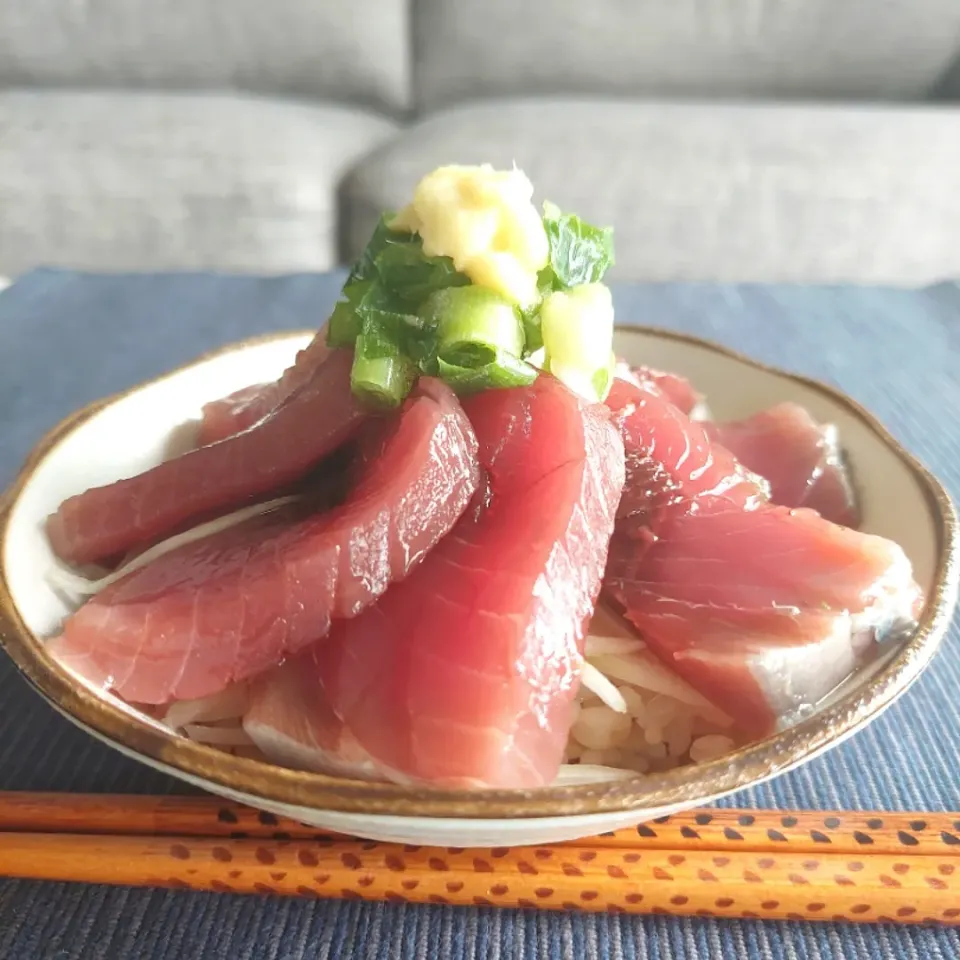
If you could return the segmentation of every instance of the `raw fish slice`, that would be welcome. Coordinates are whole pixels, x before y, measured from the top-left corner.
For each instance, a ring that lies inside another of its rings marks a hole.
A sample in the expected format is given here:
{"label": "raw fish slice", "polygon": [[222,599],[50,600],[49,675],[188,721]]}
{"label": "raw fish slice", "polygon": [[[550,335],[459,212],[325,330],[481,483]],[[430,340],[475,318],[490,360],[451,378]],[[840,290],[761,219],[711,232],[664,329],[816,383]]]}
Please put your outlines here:
{"label": "raw fish slice", "polygon": [[326,328],[323,328],[305,349],[299,351],[294,364],[286,370],[279,380],[244,388],[222,399],[204,405],[198,436],[198,445],[210,444],[245,430],[265,417],[309,377],[311,371],[325,360],[330,351],[326,343]]}
{"label": "raw fish slice", "polygon": [[105,589],[67,620],[63,635],[51,643],[54,654],[95,685],[112,688],[130,702],[153,703],[210,696],[232,682],[254,676],[327,633],[331,616],[351,617],[378,598],[392,581],[401,579],[454,524],[471,500],[479,482],[475,435],[454,394],[440,381],[423,378],[397,417],[371,423],[377,441],[362,445],[371,455],[361,460],[350,496],[336,509],[302,518],[284,510],[176,549]]}
{"label": "raw fish slice", "polygon": [[784,402],[741,421],[705,425],[708,434],[732,452],[743,465],[761,475],[770,483],[772,502],[788,507],[808,507],[817,511],[826,519],[850,527],[858,526],[860,518],[855,494],[839,444],[836,428],[832,425],[819,425],[804,408],[795,403]]}
{"label": "raw fish slice", "polygon": [[296,769],[310,770],[358,779],[377,779],[379,772],[374,762],[332,710],[328,701],[317,693],[317,681],[313,671],[304,669],[298,656],[253,681],[243,725],[245,731],[265,755],[276,763]]}
{"label": "raw fish slice", "polygon": [[271,414],[247,430],[210,446],[200,447],[137,476],[89,490],[64,502],[48,521],[47,530],[54,552],[62,559],[79,565],[115,558],[163,538],[200,520],[225,513],[294,481],[355,433],[368,416],[350,391],[351,351],[336,350],[305,376],[302,381]]}
{"label": "raw fish slice", "polygon": [[653,502],[655,509],[621,511],[610,549],[604,587],[655,654],[719,708],[737,719],[748,734],[767,734],[783,707],[815,702],[846,677],[858,650],[871,638],[879,639],[916,619],[923,599],[906,556],[896,544],[830,523],[811,510],[791,510],[766,504],[757,487],[750,496],[735,460],[707,438],[703,428],[682,415],[658,390],[621,381],[612,399],[625,442],[628,471],[624,502]]}
{"label": "raw fish slice", "polygon": [[751,511],[733,510],[728,500],[706,496],[697,499],[697,510],[662,517],[655,530],[657,541],[639,558],[627,546],[616,554],[617,562],[608,569],[607,583],[615,583],[619,576],[650,592],[688,602],[743,607],[783,606],[858,612],[891,603],[896,611],[910,619],[916,594],[909,560],[897,543],[828,522],[811,510],[794,510],[770,505]]}
{"label": "raw fish slice", "polygon": [[774,728],[779,719],[823,698],[855,668],[857,653],[872,642],[872,630],[857,631],[848,614],[790,608],[740,609],[683,603],[658,597],[638,595],[632,609],[632,617],[644,619],[645,631],[656,635],[660,656],[697,691],[709,690],[712,703],[724,702],[726,711],[745,730],[760,735]]}
{"label": "raw fish slice", "polygon": [[353,620],[335,623],[328,639],[296,658],[297,670],[314,678],[314,686],[298,699],[273,697],[287,708],[265,722],[255,706],[244,726],[264,752],[283,761],[292,740],[311,753],[311,767],[337,769],[339,764],[365,754],[388,779],[454,787],[537,787],[554,781],[561,761],[572,717],[571,704],[579,685],[585,624],[592,614],[623,479],[623,448],[602,407],[584,407],[562,384],[544,374],[529,388],[487,391],[464,402],[478,436],[480,460],[490,480],[472,509],[405,582],[392,586],[377,604]]}
{"label": "raw fish slice", "polygon": [[659,370],[646,366],[631,366],[624,361],[618,361],[615,372],[616,376],[639,385],[648,383],[658,388],[684,414],[691,415],[703,402],[703,398],[688,380],[680,375]]}
{"label": "raw fish slice", "polygon": [[197,446],[203,446],[217,442],[242,431],[256,423],[273,410],[277,406],[279,395],[279,382],[259,384],[241,389],[221,399],[206,404],[202,410],[202,417],[197,434]]}
{"label": "raw fish slice", "polygon": [[635,522],[622,526],[622,533],[646,540],[651,530],[655,531],[660,514],[687,509],[697,497],[705,495],[722,496],[738,508],[750,508],[768,498],[766,482],[743,468],[730,453],[710,440],[702,425],[692,421],[673,404],[659,388],[650,383],[634,383],[615,377],[606,404],[613,412],[625,445],[626,481],[618,513],[619,518],[631,517]]}

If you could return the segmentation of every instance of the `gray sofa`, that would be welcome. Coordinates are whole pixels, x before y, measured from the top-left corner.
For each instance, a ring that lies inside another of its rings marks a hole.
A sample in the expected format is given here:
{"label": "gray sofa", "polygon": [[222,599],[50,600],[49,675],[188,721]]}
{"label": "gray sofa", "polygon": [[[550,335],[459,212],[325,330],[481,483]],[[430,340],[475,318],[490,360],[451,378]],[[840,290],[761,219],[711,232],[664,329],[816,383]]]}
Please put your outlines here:
{"label": "gray sofa", "polygon": [[951,0],[402,0],[8,0],[0,3],[0,274],[14,275],[42,263],[101,270],[182,269],[276,272],[326,269],[360,250],[380,209],[401,204],[422,172],[443,162],[518,162],[533,178],[539,194],[617,229],[617,278],[920,283],[960,273],[960,103],[960,2]]}

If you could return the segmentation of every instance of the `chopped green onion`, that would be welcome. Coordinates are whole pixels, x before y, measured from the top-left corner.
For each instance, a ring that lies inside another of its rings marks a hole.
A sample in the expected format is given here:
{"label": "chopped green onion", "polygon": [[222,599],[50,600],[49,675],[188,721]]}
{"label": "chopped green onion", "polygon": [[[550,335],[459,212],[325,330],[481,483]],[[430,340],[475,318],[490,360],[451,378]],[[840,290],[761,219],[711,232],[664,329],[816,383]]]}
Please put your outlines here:
{"label": "chopped green onion", "polygon": [[363,326],[363,332],[356,338],[354,358],[351,374],[351,386],[354,393],[366,402],[379,407],[396,407],[404,400],[413,384],[417,373],[416,366],[401,350],[397,338],[375,322],[367,320]]}
{"label": "chopped green onion", "polygon": [[492,291],[478,286],[466,286],[439,291],[428,298],[421,313],[425,328],[436,330],[439,357],[448,364],[456,367],[479,368],[494,362],[501,351],[518,358],[523,350],[524,338],[519,313],[515,306]]}
{"label": "chopped green onion", "polygon": [[371,282],[356,307],[364,332],[371,323],[382,329],[391,331],[395,339],[399,338],[403,330],[410,328],[416,329],[420,324],[420,317],[406,302],[393,291],[389,289],[379,279]]}
{"label": "chopped green onion", "polygon": [[377,276],[376,263],[377,258],[387,247],[410,245],[421,246],[420,237],[412,233],[392,230],[387,224],[393,219],[393,213],[385,213],[378,222],[369,241],[351,271],[346,283],[347,287],[360,280],[372,279]]}
{"label": "chopped green onion", "polygon": [[529,385],[536,380],[538,373],[536,369],[514,355],[502,350],[495,352],[492,360],[482,366],[466,367],[448,363],[441,357],[438,362],[439,376],[445,381],[458,393],[470,393],[488,389],[516,387]]}
{"label": "chopped green onion", "polygon": [[371,286],[371,281],[359,281],[345,286],[341,298],[335,306],[329,320],[327,331],[327,344],[332,347],[341,347],[352,346],[360,332],[361,320],[356,308]]}
{"label": "chopped green onion", "polygon": [[450,257],[428,257],[424,254],[418,237],[416,243],[394,244],[386,246],[375,258],[375,267],[381,283],[406,301],[419,306],[432,292],[451,287],[467,286],[470,282],[469,277],[457,271]]}
{"label": "chopped green onion", "polygon": [[535,307],[522,312],[522,326],[524,334],[524,347],[522,355],[525,359],[543,347],[543,342],[539,304]]}

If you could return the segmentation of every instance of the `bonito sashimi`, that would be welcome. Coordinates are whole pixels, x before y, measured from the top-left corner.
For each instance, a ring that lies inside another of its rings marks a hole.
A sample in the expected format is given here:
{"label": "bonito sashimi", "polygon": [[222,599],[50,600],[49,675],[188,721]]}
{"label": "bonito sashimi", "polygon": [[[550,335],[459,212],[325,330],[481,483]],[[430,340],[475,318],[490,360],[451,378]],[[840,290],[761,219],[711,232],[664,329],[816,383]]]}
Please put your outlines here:
{"label": "bonito sashimi", "polygon": [[244,727],[261,749],[280,763],[452,787],[537,787],[551,782],[558,772],[572,719],[571,704],[579,686],[585,626],[593,612],[623,480],[623,446],[603,406],[585,406],[560,382],[544,374],[530,387],[488,391],[464,401],[479,442],[479,457],[489,479],[474,507],[404,583],[393,585],[376,604],[356,619],[335,623],[328,638],[300,656],[290,667],[261,680]]}
{"label": "bonito sashimi", "polygon": [[615,368],[615,376],[640,385],[647,383],[656,387],[676,406],[685,414],[692,415],[703,402],[703,398],[693,386],[691,382],[678,374],[663,371],[647,366],[631,366],[625,361],[619,360]]}
{"label": "bonito sashimi", "polygon": [[91,682],[114,690],[130,702],[153,703],[210,696],[235,681],[252,677],[326,634],[332,617],[352,617],[380,596],[391,582],[401,579],[456,523],[478,488],[479,476],[474,431],[453,392],[441,381],[423,378],[396,417],[371,422],[348,500],[333,510],[305,517],[291,516],[292,508],[221,532],[173,550],[103,590],[66,621],[63,634],[50,644],[53,654]]}
{"label": "bonito sashimi", "polygon": [[223,514],[296,480],[355,433],[368,416],[350,389],[351,352],[337,349],[324,355],[317,364],[317,352],[303,351],[296,385],[270,414],[242,432],[211,445],[192,450],[136,476],[90,490],[66,500],[48,520],[47,531],[54,552],[63,560],[80,565],[113,559],[216,514]]}
{"label": "bonito sashimi", "polygon": [[326,341],[325,326],[305,348],[298,353],[295,361],[278,380],[249,386],[204,406],[197,436],[197,445],[208,445],[233,435],[249,428],[272,412],[276,406],[309,378],[310,372],[325,360],[330,351]]}
{"label": "bonito sashimi", "polygon": [[840,447],[836,428],[832,424],[821,425],[799,404],[784,402],[740,421],[705,424],[708,434],[732,452],[743,465],[761,475],[770,483],[772,502],[788,507],[807,507],[815,510],[827,520],[850,527],[858,526],[860,519],[856,497]]}
{"label": "bonito sashimi", "polygon": [[620,382],[609,398],[626,445],[627,477],[623,501],[649,505],[647,509],[621,510],[605,576],[605,591],[642,635],[650,650],[752,735],[767,734],[785,712],[818,701],[849,673],[860,648],[916,618],[921,597],[906,556],[895,543],[834,525],[810,510],[791,510],[766,503],[759,486],[752,491],[725,449],[707,439],[703,427],[689,420],[655,388]]}

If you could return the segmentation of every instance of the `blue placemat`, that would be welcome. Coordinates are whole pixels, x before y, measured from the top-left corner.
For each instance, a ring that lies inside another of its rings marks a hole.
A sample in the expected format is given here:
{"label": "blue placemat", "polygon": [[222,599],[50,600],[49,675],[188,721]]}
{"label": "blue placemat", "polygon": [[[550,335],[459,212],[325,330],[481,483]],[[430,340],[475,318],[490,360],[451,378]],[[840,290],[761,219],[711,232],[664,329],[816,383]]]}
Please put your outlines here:
{"label": "blue placemat", "polygon": [[[217,958],[221,960],[289,960],[350,956],[376,958],[647,958],[904,958],[960,958],[960,932],[933,929],[649,918],[291,900],[0,880],[0,958],[57,960]],[[301,276],[267,279],[196,275],[106,277],[39,270],[0,294],[0,487],[5,486],[38,436],[74,408],[162,372],[214,347],[258,332],[317,325],[333,303],[342,276]],[[960,489],[960,287],[944,283],[920,292],[874,289],[658,285],[617,288],[618,317],[706,335],[774,363],[835,382],[873,410],[946,481],[955,497]],[[935,664],[906,697],[852,741],[799,771],[725,801],[725,805],[772,807],[960,809],[960,636],[955,626]],[[138,792],[174,792],[182,786],[108,750],[70,726],[33,694],[0,655],[0,789]]]}

